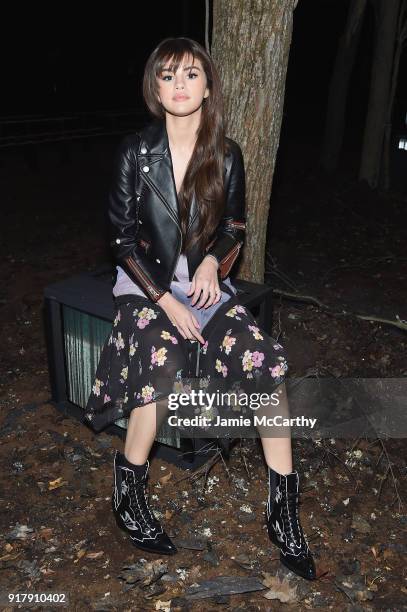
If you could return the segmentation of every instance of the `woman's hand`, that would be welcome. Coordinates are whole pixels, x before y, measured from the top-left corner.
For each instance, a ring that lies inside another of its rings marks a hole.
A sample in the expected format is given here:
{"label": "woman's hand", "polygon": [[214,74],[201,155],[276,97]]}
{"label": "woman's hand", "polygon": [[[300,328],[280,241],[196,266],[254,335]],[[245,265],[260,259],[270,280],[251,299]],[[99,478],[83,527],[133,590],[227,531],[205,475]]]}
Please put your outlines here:
{"label": "woman's hand", "polygon": [[217,272],[218,268],[218,263],[214,257],[210,256],[206,256],[196,270],[191,283],[191,286],[187,294],[189,296],[193,293],[191,304],[194,307],[202,291],[202,296],[201,300],[197,306],[198,309],[205,304],[205,309],[216,303],[221,299],[221,291],[219,285]]}
{"label": "woman's hand", "polygon": [[166,292],[157,302],[163,309],[170,320],[180,333],[184,339],[197,340],[203,344],[206,342],[198,330],[200,326],[196,318],[185,305],[181,303],[170,293]]}

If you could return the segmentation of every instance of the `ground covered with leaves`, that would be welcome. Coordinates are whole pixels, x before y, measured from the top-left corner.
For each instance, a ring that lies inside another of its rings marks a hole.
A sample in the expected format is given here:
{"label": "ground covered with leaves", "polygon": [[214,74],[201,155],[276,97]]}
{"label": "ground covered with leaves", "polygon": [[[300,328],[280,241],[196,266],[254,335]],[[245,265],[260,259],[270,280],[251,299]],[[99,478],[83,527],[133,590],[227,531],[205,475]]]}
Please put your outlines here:
{"label": "ground covered with leaves", "polygon": [[[295,609],[404,610],[407,587],[404,560],[406,552],[406,440],[351,439],[293,440],[295,464],[300,473],[302,522],[317,564],[318,580],[310,584],[281,567],[277,550],[268,540],[263,519],[267,493],[266,470],[258,441],[246,440],[233,446],[228,462],[219,457],[208,473],[191,474],[157,458],[152,461],[149,484],[150,501],[180,551],[172,557],[150,555],[134,548],[116,525],[110,507],[113,453],[124,446],[119,438],[103,433],[96,435],[79,422],[60,414],[51,403],[42,313],[43,289],[49,284],[109,261],[105,207],[115,141],[106,139],[85,147],[73,145],[70,158],[60,158],[60,150],[48,148],[37,152],[38,167],[27,166],[19,152],[3,160],[1,168],[4,227],[8,231],[1,246],[0,285],[1,328],[0,573],[1,591],[66,592],[74,610],[193,610],[197,609],[254,610]],[[406,198],[399,194],[377,195],[355,183],[349,174],[327,180],[301,161],[311,157],[297,149],[298,159],[289,164],[282,161],[274,190],[267,277],[275,290],[273,334],[285,345],[289,356],[290,376],[316,375],[340,377],[406,377],[405,285],[406,273]]]}

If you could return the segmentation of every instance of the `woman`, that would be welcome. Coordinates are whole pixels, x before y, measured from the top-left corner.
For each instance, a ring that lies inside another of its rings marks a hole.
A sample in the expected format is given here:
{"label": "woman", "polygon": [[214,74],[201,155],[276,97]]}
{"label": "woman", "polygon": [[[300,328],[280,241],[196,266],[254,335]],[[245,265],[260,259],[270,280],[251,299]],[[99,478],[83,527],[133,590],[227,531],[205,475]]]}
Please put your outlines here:
{"label": "woman", "polygon": [[[116,313],[111,332],[103,348],[86,412],[86,418],[96,431],[122,417],[129,417],[124,453],[116,452],[114,463],[113,511],[118,524],[140,549],[173,555],[177,550],[150,508],[146,492],[150,450],[168,407],[168,395],[189,375],[188,358],[191,341],[199,342],[201,347],[199,376],[210,387],[257,382],[270,392],[277,388],[282,409],[288,413],[284,382],[287,366],[283,348],[258,327],[254,318],[239,302],[228,275],[244,242],[245,222],[245,178],[243,157],[239,145],[225,135],[220,81],[212,59],[201,45],[189,38],[171,38],[161,41],[146,62],[142,94],[154,120],[136,134],[125,137],[120,144],[115,165],[115,175],[108,203],[118,274],[114,290]],[[280,548],[280,560],[295,573],[311,580],[315,578],[315,566],[298,518],[298,473],[292,469],[291,437],[267,437],[263,430],[262,443],[268,470],[269,492],[266,515],[269,538]]]}

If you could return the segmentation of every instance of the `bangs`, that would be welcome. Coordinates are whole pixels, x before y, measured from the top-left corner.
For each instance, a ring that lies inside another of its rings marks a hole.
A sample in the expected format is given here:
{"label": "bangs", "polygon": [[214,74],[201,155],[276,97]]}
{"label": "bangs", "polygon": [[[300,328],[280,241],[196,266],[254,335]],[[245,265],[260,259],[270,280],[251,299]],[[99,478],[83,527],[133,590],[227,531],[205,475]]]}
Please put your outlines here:
{"label": "bangs", "polygon": [[161,76],[164,68],[168,69],[175,73],[185,57],[192,57],[191,65],[193,65],[195,60],[195,56],[191,50],[183,48],[179,48],[171,52],[167,53],[157,60],[155,73],[157,77]]}

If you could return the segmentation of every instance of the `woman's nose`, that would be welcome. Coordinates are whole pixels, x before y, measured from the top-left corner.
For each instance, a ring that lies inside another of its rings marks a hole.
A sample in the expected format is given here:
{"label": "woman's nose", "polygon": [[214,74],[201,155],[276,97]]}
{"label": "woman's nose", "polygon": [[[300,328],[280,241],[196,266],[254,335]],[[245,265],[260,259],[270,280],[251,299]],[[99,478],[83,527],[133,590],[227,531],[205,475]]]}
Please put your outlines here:
{"label": "woman's nose", "polygon": [[176,74],[175,85],[177,89],[185,87],[184,86],[184,75],[181,75],[177,76]]}

